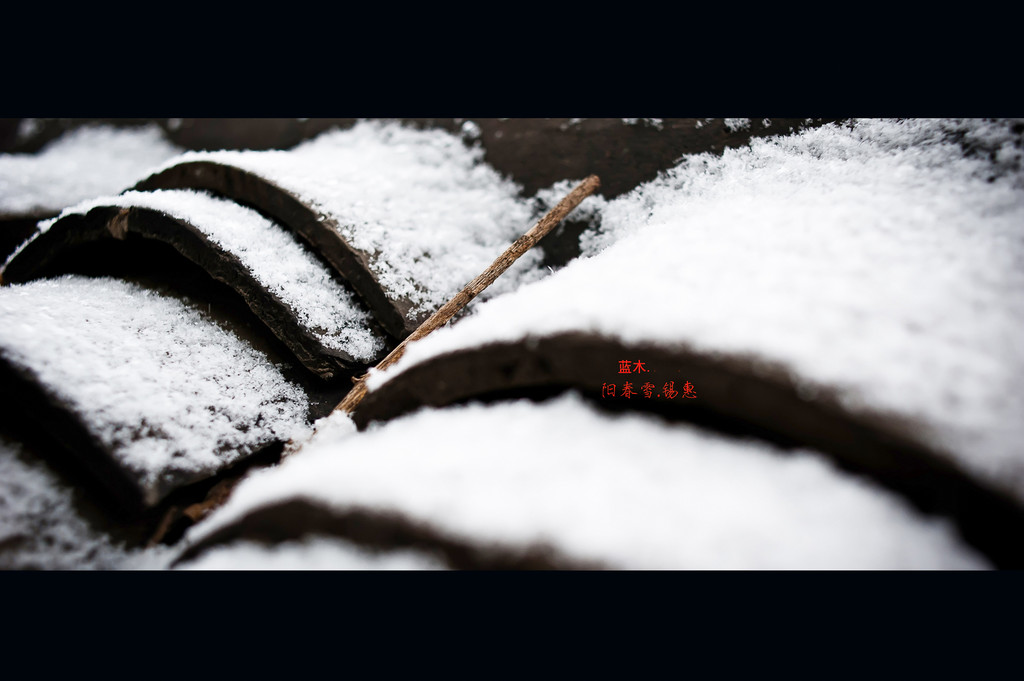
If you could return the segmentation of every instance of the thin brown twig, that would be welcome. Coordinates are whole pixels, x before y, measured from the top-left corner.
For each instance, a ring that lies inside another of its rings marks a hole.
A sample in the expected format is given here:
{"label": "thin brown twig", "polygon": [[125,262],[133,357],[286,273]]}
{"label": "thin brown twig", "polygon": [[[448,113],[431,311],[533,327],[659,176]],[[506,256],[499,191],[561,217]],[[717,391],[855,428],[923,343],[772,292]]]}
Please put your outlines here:
{"label": "thin brown twig", "polygon": [[[515,242],[483,272],[425,321],[380,362],[376,366],[376,370],[383,370],[395,363],[404,353],[408,344],[422,338],[443,325],[492,283],[516,261],[546,235],[580,203],[601,185],[597,175],[591,175],[578,185],[526,233]],[[354,380],[355,385],[334,410],[351,414],[367,393],[366,382],[368,374]]]}

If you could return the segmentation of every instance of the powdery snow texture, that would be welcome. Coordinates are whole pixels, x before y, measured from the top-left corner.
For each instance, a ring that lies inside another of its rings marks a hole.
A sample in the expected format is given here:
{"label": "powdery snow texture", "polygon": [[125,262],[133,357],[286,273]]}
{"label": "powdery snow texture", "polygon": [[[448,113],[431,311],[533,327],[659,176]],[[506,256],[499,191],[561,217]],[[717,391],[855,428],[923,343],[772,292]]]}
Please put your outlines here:
{"label": "powdery snow texture", "polygon": [[[326,348],[345,352],[360,362],[369,363],[385,349],[384,339],[371,328],[371,316],[356,300],[354,294],[290,232],[253,210],[231,201],[214,197],[202,192],[183,190],[166,190],[149,192],[128,191],[118,196],[102,197],[83,202],[62,212],[60,218],[73,214],[84,214],[96,206],[139,207],[153,209],[191,224],[215,244],[238,259],[256,281],[284,303],[307,331]],[[45,232],[55,221],[41,223],[40,229]]]}
{"label": "powdery snow texture", "polygon": [[727,439],[685,425],[669,425],[646,415],[607,416],[571,394],[541,405],[523,402],[429,410],[357,433],[329,422],[347,417],[334,414],[303,449],[277,467],[250,475],[235,490],[227,505],[192,530],[187,539],[195,542],[255,510],[288,499],[305,499],[342,513],[352,508],[402,515],[468,545],[551,546],[565,559],[622,568],[793,569],[854,568],[986,568],[986,562],[962,543],[946,521],[924,518],[896,497],[862,480],[838,472],[809,451],[785,455],[765,443]]}
{"label": "powdery snow texture", "polygon": [[129,548],[91,525],[76,511],[76,495],[81,493],[66,484],[45,462],[35,459],[19,445],[0,437],[0,569],[9,570],[53,569],[60,570],[83,569],[154,569],[166,567],[173,554],[170,548],[161,546],[150,549]]}
{"label": "powdery snow texture", "polygon": [[300,389],[283,378],[280,372],[262,355],[182,302],[115,280],[69,276],[0,288],[0,357],[31,375],[49,394],[77,416],[88,431],[135,483],[146,504],[155,504],[176,485],[206,477],[270,443],[302,436],[306,432],[307,398]]}
{"label": "powdery snow texture", "polygon": [[95,196],[114,193],[131,186],[155,167],[180,153],[181,149],[166,139],[157,125],[136,128],[116,128],[108,126],[83,127],[68,133],[48,144],[36,154],[0,154],[0,215],[52,215],[70,205]]}
{"label": "powdery snow texture", "polygon": [[[495,260],[511,243],[531,227],[536,218],[529,202],[518,197],[518,187],[484,163],[482,147],[467,147],[460,137],[440,130],[414,130],[395,123],[361,122],[351,129],[329,132],[287,151],[226,151],[185,153],[161,169],[185,162],[208,161],[236,167],[257,175],[298,197],[307,206],[336,222],[346,243],[368,255],[370,269],[390,299],[411,302],[409,320],[434,312]],[[526,254],[486,292],[485,297],[514,289],[520,282],[539,277],[539,250]]]}
{"label": "powdery snow texture", "polygon": [[863,120],[849,126],[833,124],[782,137],[753,140],[748,148],[688,157],[657,179],[607,204],[601,214],[601,226],[581,236],[584,256],[546,279],[478,307],[476,314],[411,345],[400,362],[369,380],[371,391],[410,367],[448,351],[571,331],[590,332],[625,341],[688,346],[710,354],[753,355],[788,368],[806,389],[834,388],[850,411],[891,412],[919,424],[919,437],[989,483],[1024,499],[1024,419],[1024,346],[1019,341],[1024,322],[1024,198],[1020,135],[1009,121]]}

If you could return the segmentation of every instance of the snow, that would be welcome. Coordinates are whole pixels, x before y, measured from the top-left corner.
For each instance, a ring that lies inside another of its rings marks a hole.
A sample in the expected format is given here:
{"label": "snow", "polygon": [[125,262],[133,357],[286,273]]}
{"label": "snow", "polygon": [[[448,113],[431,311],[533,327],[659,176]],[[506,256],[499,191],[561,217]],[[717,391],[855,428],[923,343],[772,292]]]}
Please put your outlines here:
{"label": "snow", "polygon": [[41,124],[39,119],[31,118],[24,118],[19,121],[18,128],[16,132],[16,139],[19,141],[24,141],[29,139],[38,133],[41,128]]}
{"label": "snow", "polygon": [[136,483],[147,504],[154,504],[170,491],[178,478],[195,479],[206,477],[269,443],[303,437],[307,432],[307,397],[298,387],[287,381],[267,358],[180,301],[116,280],[68,276],[0,288],[0,357],[34,376],[36,381],[68,407]]}
{"label": "snow", "polygon": [[[410,319],[433,312],[478,275],[539,218],[531,209],[531,203],[519,196],[519,187],[485,163],[480,145],[467,146],[460,137],[441,130],[415,130],[392,122],[364,121],[348,130],[329,131],[288,151],[237,151],[187,152],[163,168],[182,162],[207,161],[232,165],[258,175],[301,198],[304,202],[337,222],[341,235],[351,246],[370,255],[370,268],[390,298],[411,300]],[[542,254],[535,250],[525,255],[482,295],[481,300],[508,291],[547,272],[539,266]]]}
{"label": "snow", "polygon": [[166,567],[172,558],[173,550],[162,546],[146,550],[128,547],[122,542],[115,541],[106,533],[90,524],[77,510],[81,493],[63,481],[46,463],[33,457],[20,445],[0,436],[0,570],[58,569],[154,569]]}
{"label": "snow", "polygon": [[133,128],[117,128],[109,126],[82,127],[67,133],[47,145],[36,154],[0,154],[0,214],[15,215],[32,215],[53,214],[70,205],[94,196],[119,192],[144,177],[155,167],[180,153],[181,149],[166,139],[157,125]]}
{"label": "snow", "polygon": [[[992,485],[1024,498],[1023,422],[1024,234],[1024,152],[1015,121],[910,119],[830,124],[789,136],[753,140],[746,148],[684,157],[676,167],[612,202],[592,196],[571,216],[593,224],[580,240],[584,256],[542,281],[538,250],[497,281],[474,313],[416,343],[392,370],[371,373],[370,390],[445,351],[574,331],[707,353],[756,357],[784,366],[807,390],[834,389],[852,413],[890,412],[919,424],[919,436]],[[552,545],[571,560],[598,560],[614,567],[798,568],[987,568],[945,522],[921,515],[887,491],[834,469],[812,451],[785,454],[764,443],[730,439],[636,414],[611,417],[567,396],[548,404],[471,405],[415,414],[359,433],[344,414],[322,420],[313,439],[274,468],[248,476],[225,507],[189,532],[192,542],[266,504],[299,496],[333,507],[394,511],[472,544]],[[35,373],[138,480],[152,504],[167,491],[162,480],[176,472],[206,476],[271,440],[303,439],[307,399],[261,356],[187,306],[121,282],[66,277],[0,289],[0,354]],[[431,312],[474,277],[574,183],[568,179],[529,201],[485,163],[471,127],[459,135],[367,121],[349,130],[331,132],[287,152],[193,152],[172,160],[214,160],[250,170],[295,193],[338,223],[347,241],[373,255],[372,266],[391,296],[412,298],[419,312]],[[73,513],[70,490],[15,446],[0,441],[0,542],[24,542],[10,566],[102,567],[161,565],[159,554],[133,554]],[[178,152],[162,140],[95,129],[73,134],[34,156],[0,156],[0,212],[59,209],[85,198],[115,193]],[[107,201],[143,202],[198,224],[290,300],[311,327],[336,329],[344,304],[334,291],[323,311],[315,295],[330,288],[283,230],[244,209],[194,192],[133,192]],[[245,542],[209,550],[188,567],[432,567],[430,557],[398,552],[370,557],[340,540],[317,538],[267,548]],[[105,154],[125,142],[116,159],[137,160],[155,148],[163,155],[118,176]],[[751,119],[725,119],[729,130],[748,129]]]}
{"label": "snow", "polygon": [[[291,310],[305,330],[327,348],[346,352],[359,362],[370,363],[386,347],[383,338],[371,329],[371,314],[360,305],[351,291],[289,231],[253,210],[227,200],[214,197],[202,192],[183,190],[168,190],[149,192],[128,191],[121,195],[91,199],[63,211],[59,219],[71,214],[84,214],[96,206],[140,207],[153,209],[189,222],[213,242],[237,258],[257,282],[276,296]],[[40,231],[47,231],[55,220],[40,224]]]}
{"label": "snow", "polygon": [[540,405],[528,401],[427,410],[358,433],[344,427],[323,427],[300,451],[276,467],[254,473],[241,482],[226,505],[190,531],[185,541],[196,542],[255,510],[296,497],[340,511],[360,509],[397,514],[465,544],[522,549],[547,544],[568,560],[600,563],[613,568],[800,569],[984,568],[987,563],[961,542],[947,521],[924,517],[895,496],[864,480],[839,472],[810,451],[785,454],[763,442],[729,439],[685,425],[672,425],[643,414],[608,416],[571,394]]}
{"label": "snow", "polygon": [[547,278],[478,307],[476,313],[409,346],[404,357],[386,372],[375,372],[367,385],[372,391],[410,367],[452,350],[572,331],[590,332],[626,342],[652,342],[668,347],[684,345],[712,355],[750,355],[784,366],[806,389],[833,388],[851,412],[890,412],[919,424],[919,437],[986,481],[1024,499],[1024,460],[1019,454],[1024,435],[1024,346],[1019,341],[1024,322],[1024,187],[1020,136],[1013,121],[862,120],[850,125],[829,124],[788,136],[755,139],[745,148],[684,157],[678,166],[603,207],[597,226],[580,237],[584,256]]}
{"label": "snow", "polygon": [[434,557],[409,551],[374,553],[363,550],[345,540],[316,536],[294,541],[283,542],[270,546],[250,541],[239,541],[226,546],[215,547],[205,552],[195,559],[181,565],[178,569],[191,570],[443,570],[445,566]]}
{"label": "snow", "polygon": [[465,139],[472,141],[478,140],[482,137],[482,132],[478,124],[472,121],[466,121],[461,124],[460,132]]}
{"label": "snow", "polygon": [[740,130],[748,129],[750,125],[751,121],[749,118],[724,118],[724,124],[732,133]]}
{"label": "snow", "polygon": [[645,126],[653,127],[659,130],[663,129],[663,119],[657,118],[622,118],[621,120],[625,125],[634,126],[641,123]]}

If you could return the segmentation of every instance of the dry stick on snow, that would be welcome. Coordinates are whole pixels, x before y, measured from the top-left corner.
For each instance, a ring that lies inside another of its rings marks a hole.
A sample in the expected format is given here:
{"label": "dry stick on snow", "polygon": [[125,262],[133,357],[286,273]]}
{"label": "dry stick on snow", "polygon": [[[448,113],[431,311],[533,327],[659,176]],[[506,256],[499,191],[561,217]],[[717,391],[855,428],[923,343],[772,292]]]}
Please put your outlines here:
{"label": "dry stick on snow", "polygon": [[[376,366],[376,370],[383,370],[395,363],[403,354],[408,344],[422,338],[445,324],[458,312],[491,284],[517,260],[547,234],[582,201],[601,185],[597,175],[590,175],[567,195],[532,228],[515,242],[483,272],[425,321]],[[351,414],[367,393],[366,382],[368,373],[354,380],[355,385],[335,409]]]}

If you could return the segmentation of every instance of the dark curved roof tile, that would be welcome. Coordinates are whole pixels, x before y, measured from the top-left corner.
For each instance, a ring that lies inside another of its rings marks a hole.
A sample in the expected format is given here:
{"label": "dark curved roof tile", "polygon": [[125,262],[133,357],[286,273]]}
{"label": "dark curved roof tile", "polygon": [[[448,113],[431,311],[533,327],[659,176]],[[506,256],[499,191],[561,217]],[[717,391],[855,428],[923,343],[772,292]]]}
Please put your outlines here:
{"label": "dark curved roof tile", "polygon": [[359,300],[336,275],[285,230],[251,210],[222,199],[191,191],[161,191],[157,192],[128,192],[116,197],[101,198],[65,212],[26,243],[9,259],[2,272],[4,282],[26,282],[36,277],[65,250],[83,243],[138,238],[163,242],[239,293],[249,307],[308,369],[327,379],[359,370],[383,357],[389,344]]}
{"label": "dark curved roof tile", "polygon": [[0,383],[8,413],[16,411],[36,423],[91,468],[97,478],[128,506],[154,506],[176,488],[210,477],[266,447],[304,435],[309,410],[305,393],[260,353],[184,302],[117,280],[68,276],[0,287]]}
{"label": "dark curved roof tile", "polygon": [[[186,153],[136,185],[136,189],[203,189],[253,207],[299,235],[361,295],[385,330],[402,339],[484,269],[537,219],[535,204],[520,197],[518,187],[483,162],[482,149],[466,146],[460,138],[442,130],[415,130],[395,124],[363,122],[348,130],[327,132],[288,151],[227,151]],[[540,274],[540,252],[524,257],[493,290],[510,289],[521,279]]]}

